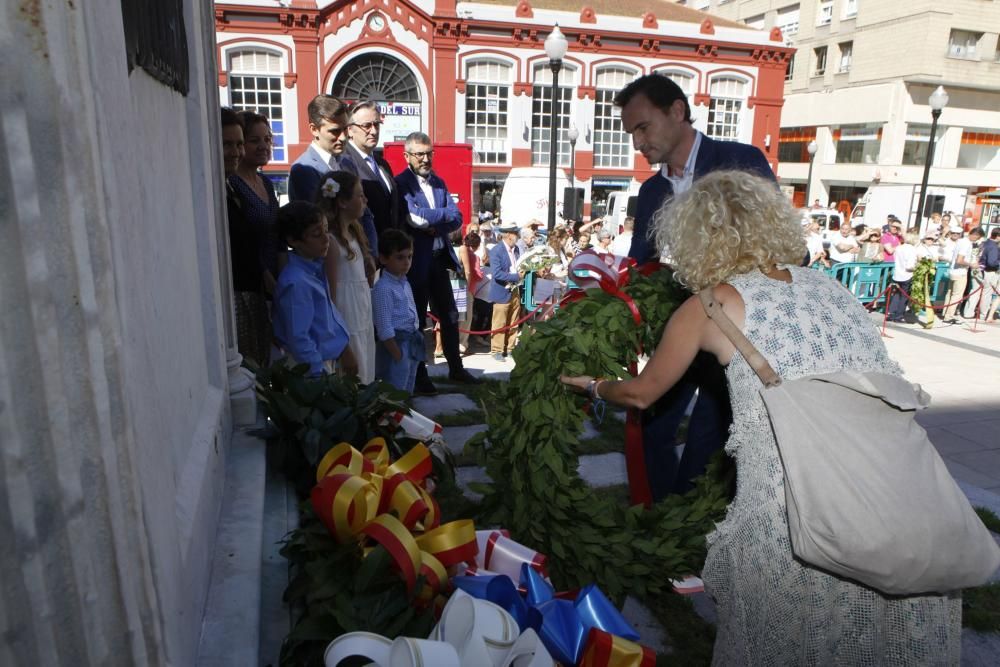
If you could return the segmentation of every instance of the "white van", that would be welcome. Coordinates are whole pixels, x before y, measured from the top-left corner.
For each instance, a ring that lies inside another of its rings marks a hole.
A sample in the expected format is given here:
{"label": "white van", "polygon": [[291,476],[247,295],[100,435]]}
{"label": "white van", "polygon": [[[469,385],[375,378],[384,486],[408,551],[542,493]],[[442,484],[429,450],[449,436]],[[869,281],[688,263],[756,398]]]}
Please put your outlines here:
{"label": "white van", "polygon": [[607,208],[603,229],[608,231],[615,237],[623,231],[623,224],[630,211],[634,212],[637,200],[638,185],[633,182],[632,187],[627,191],[612,192],[608,197]]}
{"label": "white van", "polygon": [[819,223],[822,236],[824,241],[828,241],[833,233],[838,231],[843,223],[843,217],[841,213],[833,209],[802,209],[802,221],[803,225],[811,221],[815,221]]}
{"label": "white van", "polygon": [[[546,224],[548,219],[549,185],[549,167],[524,167],[512,169],[504,183],[500,203],[500,220],[507,222],[514,222],[521,226],[534,219]],[[556,196],[556,223],[562,222],[563,199],[564,189],[570,186],[570,181],[564,169],[557,169]]]}
{"label": "white van", "polygon": [[[868,227],[881,228],[886,222],[888,214],[895,215],[903,221],[904,227],[908,227],[912,222],[919,222],[921,226],[920,233],[924,232],[925,220],[917,215],[920,185],[902,184],[877,184],[870,187],[854,208],[851,218],[851,224],[855,226],[864,224]],[[928,185],[927,190],[928,199],[935,197],[942,205],[937,207],[944,212],[950,211],[960,219],[965,210],[966,204],[967,188]]]}

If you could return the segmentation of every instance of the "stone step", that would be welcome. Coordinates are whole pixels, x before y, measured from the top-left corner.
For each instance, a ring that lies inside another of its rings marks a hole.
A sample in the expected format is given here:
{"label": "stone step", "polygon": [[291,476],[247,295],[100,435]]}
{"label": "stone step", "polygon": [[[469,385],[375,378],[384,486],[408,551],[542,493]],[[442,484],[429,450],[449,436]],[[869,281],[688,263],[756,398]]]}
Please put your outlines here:
{"label": "stone step", "polygon": [[489,483],[492,481],[486,472],[484,468],[477,466],[465,466],[456,468],[456,483],[462,490],[464,495],[471,500],[478,501],[482,499],[482,495],[470,489],[467,485],[471,482]]}
{"label": "stone step", "polygon": [[665,629],[657,620],[650,610],[634,597],[628,595],[621,609],[622,616],[633,626],[640,636],[640,642],[654,651],[659,655],[666,655],[673,652]]}
{"label": "stone step", "polygon": [[413,409],[419,413],[431,419],[435,419],[441,415],[453,414],[464,411],[482,409],[479,405],[465,395],[458,393],[441,393],[434,396],[422,396],[413,398]]}
{"label": "stone step", "polygon": [[488,427],[484,424],[477,424],[479,425],[444,427],[443,429],[442,436],[448,449],[455,454],[461,454],[467,441],[475,435],[487,430]]}
{"label": "stone step", "polygon": [[624,453],[618,452],[583,456],[579,457],[578,475],[592,487],[596,488],[626,484],[628,480]]}
{"label": "stone step", "polygon": [[[627,483],[627,476],[624,453],[615,453],[583,456],[579,458],[578,473],[590,486],[596,488],[619,485]],[[492,482],[485,470],[478,466],[461,466],[456,469],[456,481],[467,497],[473,500],[479,500],[481,496],[468,489],[468,482]],[[455,427],[466,429],[473,429],[482,427]]]}

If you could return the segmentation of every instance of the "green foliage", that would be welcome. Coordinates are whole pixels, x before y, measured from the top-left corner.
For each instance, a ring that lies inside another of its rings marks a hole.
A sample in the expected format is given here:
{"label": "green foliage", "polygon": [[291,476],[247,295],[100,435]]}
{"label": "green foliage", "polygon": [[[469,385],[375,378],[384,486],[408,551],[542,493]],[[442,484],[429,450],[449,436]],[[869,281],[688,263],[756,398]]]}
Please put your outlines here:
{"label": "green foliage", "polygon": [[927,299],[929,285],[933,284],[936,271],[936,265],[934,261],[928,258],[923,258],[918,260],[913,272],[911,286],[910,295],[913,300],[913,306],[915,310],[920,309]]}
{"label": "green foliage", "polygon": [[621,600],[627,592],[646,599],[669,591],[669,579],[699,571],[705,557],[705,534],[721,519],[728,504],[727,467],[720,456],[690,492],[684,496],[671,496],[647,511],[640,507],[628,508],[608,494],[590,488],[576,473],[582,417],[582,399],[559,383],[559,374],[628,377],[628,365],[636,360],[638,346],[652,352],[670,315],[687,295],[666,270],[645,277],[635,272],[625,291],[633,298],[644,319],[637,328],[624,301],[594,289],[586,298],[563,307],[555,317],[528,330],[514,353],[517,363],[507,387],[499,393],[487,415],[489,430],[485,438],[475,438],[466,445],[484,461],[493,484],[484,487],[483,511],[488,520],[509,528],[518,540],[548,555],[555,585],[560,589],[572,589],[595,581],[612,598]]}
{"label": "green foliage", "polygon": [[987,508],[981,507],[975,507],[975,511],[987,529],[1000,534],[1000,518],[994,512]]}
{"label": "green foliage", "polygon": [[647,598],[642,601],[660,624],[669,634],[671,653],[657,655],[656,667],[690,667],[707,666],[711,664],[715,635],[715,627],[698,615],[689,596],[677,595],[661,595]]}
{"label": "green foliage", "polygon": [[[323,651],[331,640],[344,633],[364,630],[393,638],[399,636],[426,637],[435,623],[433,609],[416,606],[403,581],[392,566],[392,558],[382,546],[376,546],[366,558],[362,558],[360,543],[338,544],[315,515],[309,503],[303,503],[301,526],[285,540],[281,554],[289,560],[293,576],[283,598],[291,608],[306,610],[282,644],[281,661],[282,666],[323,665]],[[419,578],[416,591],[423,583]]]}
{"label": "green foliage", "polygon": [[1000,581],[962,591],[963,625],[980,632],[1000,633]]}
{"label": "green foliage", "polygon": [[402,453],[392,437],[396,429],[396,425],[382,426],[378,423],[385,413],[409,410],[403,402],[407,395],[382,381],[360,386],[355,379],[334,375],[307,378],[308,365],[291,368],[279,361],[257,375],[257,392],[279,434],[278,438],[270,443],[269,463],[277,467],[293,484],[300,497],[304,497],[315,483],[315,467],[329,449],[340,442],[348,442],[360,450],[372,437],[381,436],[385,438],[394,459]]}
{"label": "green foliage", "polygon": [[[330,641],[344,633],[362,629],[392,638],[399,636],[427,637],[435,622],[432,610],[415,604],[388,553],[378,545],[365,558],[359,541],[341,545],[332,536],[307,501],[300,505],[300,526],[289,534],[280,553],[289,560],[292,579],[283,597],[297,619],[282,647],[281,662],[282,666],[323,665],[323,652]],[[408,409],[400,400],[406,397],[387,384],[358,385],[356,381],[335,376],[305,378],[305,365],[294,369],[278,364],[258,374],[258,392],[278,432],[269,452],[271,460],[296,487],[299,496],[304,498],[315,484],[316,465],[329,448],[340,442],[349,442],[359,450],[374,436],[384,437],[394,460],[400,457],[417,443],[412,438],[398,437],[396,424],[381,425],[385,413]],[[430,479],[445,522],[468,516],[477,509],[456,487],[452,455],[445,449],[436,447]],[[420,578],[415,591],[423,587]]]}

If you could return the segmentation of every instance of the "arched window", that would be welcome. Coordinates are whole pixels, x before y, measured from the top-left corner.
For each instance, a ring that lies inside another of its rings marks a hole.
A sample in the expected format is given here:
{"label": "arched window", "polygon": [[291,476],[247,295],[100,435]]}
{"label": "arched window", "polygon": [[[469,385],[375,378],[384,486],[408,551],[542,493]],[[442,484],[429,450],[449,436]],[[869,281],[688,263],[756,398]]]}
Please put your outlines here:
{"label": "arched window", "polygon": [[419,86],[416,78],[408,66],[400,60],[389,55],[378,53],[369,53],[353,58],[338,74],[334,82],[331,94],[339,99],[351,101],[364,100],[384,101],[402,103],[419,103],[421,99]]}
{"label": "arched window", "polygon": [[618,92],[636,78],[637,72],[629,68],[614,66],[597,69],[595,80],[595,100],[593,145],[594,167],[631,168],[632,162],[631,138],[623,129],[620,110],[612,103]]}
{"label": "arched window", "polygon": [[229,53],[229,83],[230,103],[233,108],[241,110],[252,110],[269,118],[273,135],[273,160],[279,162],[286,162],[286,150],[282,102],[282,67],[281,56],[272,52],[261,50],[242,50]]}
{"label": "arched window", "polygon": [[[531,133],[532,164],[536,166],[549,166],[550,134],[549,127],[553,106],[552,87],[552,74],[547,64],[540,64],[533,68],[532,122]],[[556,101],[558,138],[557,157],[557,166],[569,166],[571,148],[565,134],[570,125],[572,117],[572,101],[577,81],[577,68],[567,65],[564,60],[563,68],[560,74]]]}
{"label": "arched window", "polygon": [[694,91],[695,85],[695,78],[693,73],[671,69],[667,67],[657,69],[653,69],[653,73],[664,76],[678,85],[688,98],[690,103],[690,99]]}
{"label": "arched window", "polygon": [[737,141],[741,139],[742,133],[742,112],[746,102],[748,85],[746,80],[731,76],[722,76],[713,78],[710,84],[710,94],[711,98],[708,115],[706,134],[715,139],[730,141]]}
{"label": "arched window", "polygon": [[511,85],[512,66],[504,62],[492,60],[481,60],[469,63],[466,68],[465,139],[473,145],[475,164],[507,164],[509,160],[508,114]]}

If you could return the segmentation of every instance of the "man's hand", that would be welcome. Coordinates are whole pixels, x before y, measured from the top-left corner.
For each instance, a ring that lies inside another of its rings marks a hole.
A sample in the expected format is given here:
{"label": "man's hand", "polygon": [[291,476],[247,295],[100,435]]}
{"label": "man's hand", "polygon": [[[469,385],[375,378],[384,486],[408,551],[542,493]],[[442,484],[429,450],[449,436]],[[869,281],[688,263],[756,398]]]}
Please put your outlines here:
{"label": "man's hand", "polygon": [[401,361],[402,357],[402,353],[398,344],[394,338],[390,338],[382,341],[393,360],[397,362]]}
{"label": "man's hand", "polygon": [[344,350],[338,361],[338,365],[341,375],[353,377],[357,377],[358,373],[358,364],[355,356],[349,345]]}

